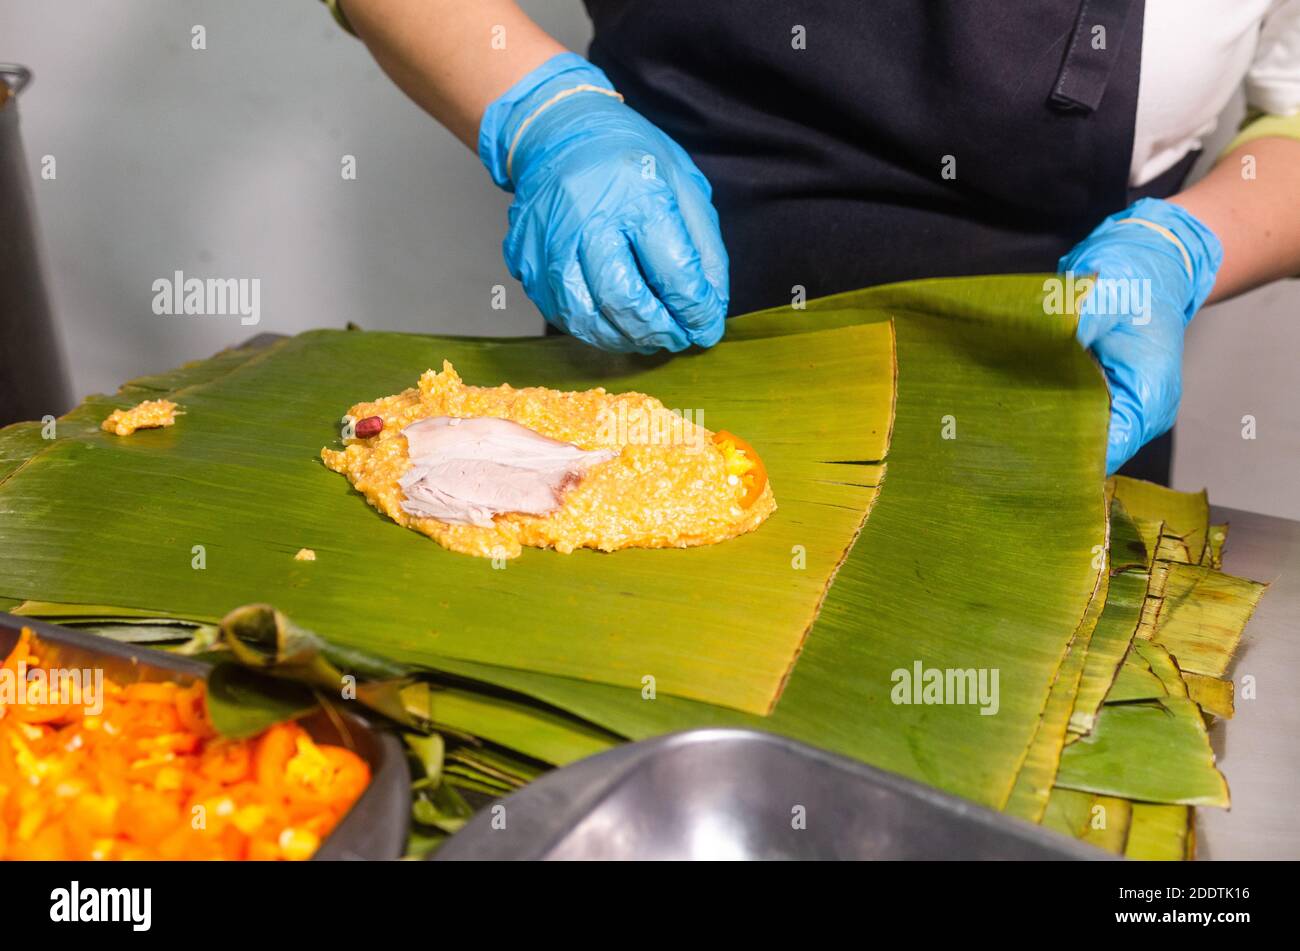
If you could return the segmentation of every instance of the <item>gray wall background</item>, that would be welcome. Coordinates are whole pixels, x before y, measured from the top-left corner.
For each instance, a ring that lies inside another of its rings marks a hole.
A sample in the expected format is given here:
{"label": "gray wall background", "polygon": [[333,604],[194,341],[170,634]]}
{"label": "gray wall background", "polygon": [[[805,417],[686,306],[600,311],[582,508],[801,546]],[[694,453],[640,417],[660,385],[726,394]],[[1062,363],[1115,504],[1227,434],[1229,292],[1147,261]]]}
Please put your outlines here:
{"label": "gray wall background", "polygon": [[[506,271],[499,253],[508,203],[470,153],[393,88],[357,41],[343,33],[315,0],[270,3],[253,0],[7,0],[0,9],[0,60],[28,64],[37,78],[21,99],[24,135],[35,178],[41,156],[55,156],[58,178],[34,183],[53,298],[77,394],[111,390],[128,378],[207,355],[259,331],[289,333],[352,321],[369,328],[497,335],[538,334],[542,320]],[[1300,518],[1296,487],[1300,456],[1300,407],[1295,399],[1300,351],[1300,281],[1272,286],[1201,313],[1190,331],[1174,475],[1177,488],[1207,488],[1217,503]],[[257,328],[242,327],[237,317],[178,318],[153,315],[151,283],[179,269],[188,276],[261,278],[263,319]],[[525,0],[523,6],[562,43],[584,51],[591,30],[579,0]],[[191,28],[199,23],[207,30],[207,50],[191,50]],[[344,154],[357,156],[357,180],[341,179]],[[490,308],[491,288],[506,285],[508,308]],[[1242,440],[1242,416],[1256,418],[1258,439]],[[1218,139],[1225,140],[1238,115],[1228,115]]]}

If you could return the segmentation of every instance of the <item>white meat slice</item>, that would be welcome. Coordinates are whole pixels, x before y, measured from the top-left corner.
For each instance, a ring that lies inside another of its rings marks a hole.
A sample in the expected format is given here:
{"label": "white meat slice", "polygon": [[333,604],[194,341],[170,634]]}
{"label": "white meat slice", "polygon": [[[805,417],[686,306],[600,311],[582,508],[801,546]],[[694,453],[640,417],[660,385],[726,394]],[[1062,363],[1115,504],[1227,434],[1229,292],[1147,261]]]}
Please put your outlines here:
{"label": "white meat slice", "polygon": [[618,455],[612,450],[584,450],[572,444],[551,439],[513,421],[490,417],[461,418],[433,417],[417,421],[401,431],[407,439],[411,467],[398,481],[406,497],[401,506],[410,515],[435,518],[450,523],[492,527],[493,515],[512,512],[543,516],[559,508],[565,490],[580,480],[587,470]]}

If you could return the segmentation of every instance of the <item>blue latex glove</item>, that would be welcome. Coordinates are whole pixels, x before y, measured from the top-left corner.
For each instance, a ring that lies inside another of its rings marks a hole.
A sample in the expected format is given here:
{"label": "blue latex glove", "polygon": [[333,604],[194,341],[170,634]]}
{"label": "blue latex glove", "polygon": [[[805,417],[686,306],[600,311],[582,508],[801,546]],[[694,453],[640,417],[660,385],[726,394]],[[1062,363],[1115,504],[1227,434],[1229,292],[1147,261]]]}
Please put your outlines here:
{"label": "blue latex glove", "polygon": [[1086,238],[1059,261],[1059,270],[1081,276],[1095,273],[1100,280],[1082,304],[1077,339],[1094,353],[1104,370],[1110,389],[1111,403],[1107,459],[1107,474],[1114,473],[1146,443],[1173,427],[1181,396],[1181,368],[1185,328],[1212,290],[1222,258],[1221,242],[1205,225],[1180,206],[1158,199],[1144,199],[1106,219]]}
{"label": "blue latex glove", "polygon": [[711,186],[686,153],[673,141],[615,96],[606,74],[582,58],[566,52],[542,64],[487,108],[480,126],[479,155],[499,186],[515,192],[504,249],[506,265],[550,323],[594,346],[611,351],[650,353],[660,349],[680,351],[691,345],[712,346],[722,337],[729,296],[728,262],[711,196]]}

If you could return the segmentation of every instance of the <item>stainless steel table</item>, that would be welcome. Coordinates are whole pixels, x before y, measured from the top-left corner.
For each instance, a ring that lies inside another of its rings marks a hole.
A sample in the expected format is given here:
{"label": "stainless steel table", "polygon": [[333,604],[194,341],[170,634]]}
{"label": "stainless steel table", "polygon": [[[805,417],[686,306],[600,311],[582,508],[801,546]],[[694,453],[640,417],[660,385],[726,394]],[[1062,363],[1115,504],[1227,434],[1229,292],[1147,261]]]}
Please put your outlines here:
{"label": "stainless steel table", "polygon": [[[1300,669],[1300,522],[1215,506],[1211,520],[1230,523],[1223,568],[1227,572],[1272,584],[1248,625],[1231,672],[1237,691],[1236,715],[1231,721],[1216,721],[1210,733],[1220,767],[1229,782],[1232,810],[1197,809],[1198,856],[1203,859],[1300,859],[1300,695],[1297,691]],[[1256,699],[1242,698],[1243,677],[1254,677]]]}

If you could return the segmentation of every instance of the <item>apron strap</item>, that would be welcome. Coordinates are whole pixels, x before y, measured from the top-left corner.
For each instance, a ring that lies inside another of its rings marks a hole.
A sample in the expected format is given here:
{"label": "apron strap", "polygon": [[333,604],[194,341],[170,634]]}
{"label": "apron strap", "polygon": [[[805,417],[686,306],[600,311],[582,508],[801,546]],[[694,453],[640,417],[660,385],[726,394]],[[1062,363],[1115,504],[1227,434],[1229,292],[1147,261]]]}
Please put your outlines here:
{"label": "apron strap", "polygon": [[1049,99],[1051,106],[1059,111],[1089,114],[1098,109],[1113,69],[1120,58],[1122,43],[1130,9],[1136,0],[1082,0],[1066,54]]}

